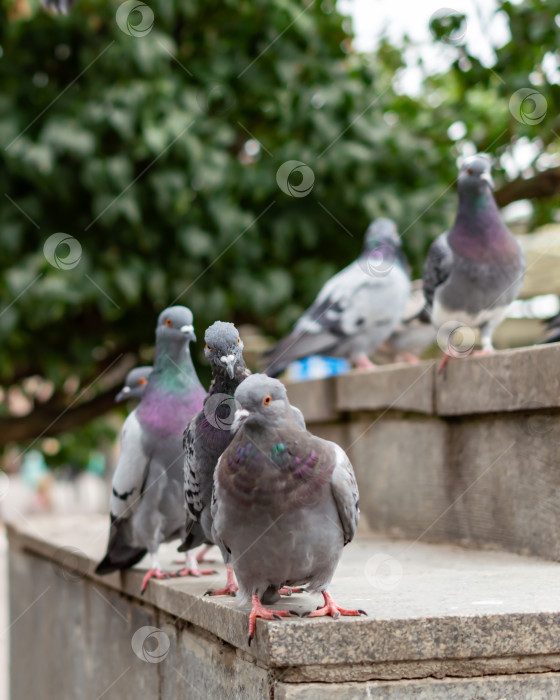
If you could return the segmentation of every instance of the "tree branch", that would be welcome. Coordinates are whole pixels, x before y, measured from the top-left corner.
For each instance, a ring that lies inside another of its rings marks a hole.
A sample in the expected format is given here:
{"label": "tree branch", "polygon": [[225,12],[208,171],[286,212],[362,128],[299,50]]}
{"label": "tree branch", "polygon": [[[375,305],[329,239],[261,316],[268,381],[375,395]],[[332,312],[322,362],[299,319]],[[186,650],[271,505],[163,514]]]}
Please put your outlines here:
{"label": "tree branch", "polygon": [[495,197],[499,206],[502,207],[512,202],[524,199],[537,199],[555,196],[560,196],[560,167],[556,167],[538,173],[534,176],[529,178],[519,178],[507,184],[495,192]]}
{"label": "tree branch", "polygon": [[115,387],[69,409],[67,403],[50,401],[44,405],[38,404],[34,410],[26,416],[20,417],[0,417],[0,448],[11,442],[22,443],[38,437],[48,437],[72,430],[100,416],[115,406],[114,399],[120,387]]}

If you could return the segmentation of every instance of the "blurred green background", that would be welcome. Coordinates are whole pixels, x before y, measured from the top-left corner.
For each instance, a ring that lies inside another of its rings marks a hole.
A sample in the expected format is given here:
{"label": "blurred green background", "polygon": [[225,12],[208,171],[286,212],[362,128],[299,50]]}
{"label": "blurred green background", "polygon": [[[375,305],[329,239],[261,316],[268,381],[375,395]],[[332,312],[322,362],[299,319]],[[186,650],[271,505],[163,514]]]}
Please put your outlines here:
{"label": "blurred green background", "polygon": [[[397,220],[415,277],[420,275],[427,246],[452,222],[456,203],[455,182],[457,158],[476,149],[494,154],[498,202],[502,205],[529,198],[533,204],[529,228],[552,220],[559,203],[560,170],[558,166],[560,1],[497,2],[497,11],[505,14],[511,37],[496,49],[492,65],[483,65],[465,44],[465,16],[426,17],[434,45],[452,54],[449,70],[425,77],[419,94],[405,94],[397,86],[411,43],[405,36],[397,46],[382,37],[373,53],[361,54],[354,48],[351,21],[341,14],[332,0],[303,3],[287,0],[150,0],[143,35],[134,35],[142,17],[130,15],[123,31],[116,19],[119,2],[80,0],[67,16],[50,14],[32,0],[2,0],[0,15],[0,292],[0,448],[33,445],[48,452],[50,460],[85,465],[93,448],[113,439],[115,427],[106,417],[127,368],[150,360],[156,314],[172,302],[191,307],[200,341],[192,350],[203,381],[209,380],[200,342],[205,327],[218,318],[256,326],[271,339],[287,332],[325,280],[359,254],[364,230],[371,218],[382,215]],[[278,167],[293,159],[311,167],[315,182],[307,197],[289,196],[277,186]],[[503,169],[521,143],[533,147],[534,161],[510,183]],[[80,243],[73,251],[60,242],[56,255],[62,270],[47,261],[42,247],[56,231],[70,235]],[[513,92],[530,87],[540,96],[520,115],[509,108]]]}

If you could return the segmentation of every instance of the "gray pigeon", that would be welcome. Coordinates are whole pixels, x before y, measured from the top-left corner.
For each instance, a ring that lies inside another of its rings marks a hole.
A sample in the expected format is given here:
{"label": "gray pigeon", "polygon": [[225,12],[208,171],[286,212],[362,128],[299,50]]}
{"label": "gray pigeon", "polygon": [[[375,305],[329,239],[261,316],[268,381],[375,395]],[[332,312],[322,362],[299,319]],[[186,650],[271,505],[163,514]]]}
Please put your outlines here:
{"label": "gray pigeon", "polygon": [[[520,244],[502,221],[492,191],[491,162],[484,153],[465,160],[461,165],[458,180],[459,206],[455,222],[450,231],[439,236],[430,247],[424,269],[423,280],[427,311],[434,326],[438,329],[447,324],[450,331],[461,325],[480,329],[482,352],[488,353],[493,351],[492,337],[495,329],[505,317],[509,305],[517,296],[522,284],[525,270],[525,260]],[[450,343],[441,367],[454,352]]]}
{"label": "gray pigeon", "polygon": [[436,331],[430,321],[421,314],[424,308],[425,303],[422,280],[417,280],[411,283],[411,291],[405,310],[405,314],[388,339],[375,350],[373,357],[375,362],[386,363],[403,361],[411,363],[417,363],[421,354],[430,346],[436,343]]}
{"label": "gray pigeon", "polygon": [[[140,561],[148,551],[152,557],[151,566],[142,583],[143,593],[151,577],[165,578],[170,575],[161,570],[157,555],[160,543],[183,537],[185,525],[182,465],[182,436],[185,424],[201,409],[206,393],[199,381],[192,363],[189,347],[190,341],[195,340],[192,312],[185,307],[175,306],[166,309],[160,314],[156,329],[156,350],[154,366],[145,394],[137,408],[127,417],[122,432],[121,452],[113,478],[111,504],[111,526],[107,554],[97,567],[96,573],[105,574],[130,567]],[[180,575],[204,573],[194,564],[191,571],[183,570]]]}
{"label": "gray pigeon", "polygon": [[409,295],[410,283],[408,270],[395,223],[388,219],[379,218],[367,228],[363,250],[359,258],[338,273],[325,284],[311,306],[297,322],[292,333],[280,341],[263,356],[267,363],[266,373],[272,376],[280,374],[291,362],[316,354],[348,358],[356,368],[365,369],[374,367],[369,358],[374,349],[389,337],[403,316]]}
{"label": "gray pigeon", "polygon": [[77,0],[40,0],[43,7],[54,14],[62,14],[67,15],[69,13],[76,1]]}
{"label": "gray pigeon", "polygon": [[[186,537],[178,551],[187,551],[203,543],[212,543],[211,497],[214,472],[219,458],[233,438],[233,422],[235,410],[234,394],[239,384],[251,374],[243,359],[243,343],[234,324],[217,321],[205,333],[205,354],[211,365],[213,380],[201,411],[195,416],[185,430],[184,437],[185,460],[184,464],[185,498],[187,509]],[[233,595],[237,590],[233,569],[228,564],[228,553],[222,549],[222,554],[227,567],[227,581],[224,588],[207,592],[212,595]],[[297,424],[305,430],[304,416],[298,408],[291,407]]]}
{"label": "gray pigeon", "polygon": [[212,506],[214,541],[228,552],[239,582],[239,600],[241,604],[252,601],[249,628],[249,643],[254,635],[256,619],[290,615],[289,611],[275,611],[262,607],[264,593],[286,586],[309,584],[309,591],[323,593],[324,606],[311,613],[310,617],[366,614],[359,610],[347,610],[336,606],[327,590],[345,545],[353,539],[359,519],[358,490],[352,467],[345,453],[338,445],[313,436],[299,426],[288,401],[285,388],[279,381],[257,373],[244,381],[234,394],[238,407],[235,417],[236,435],[220,459],[215,473]]}
{"label": "gray pigeon", "polygon": [[[211,495],[214,471],[219,458],[232,440],[233,434],[230,430],[233,421],[235,409],[234,394],[239,385],[250,373],[243,359],[243,343],[235,326],[231,323],[217,321],[205,331],[205,355],[211,365],[213,379],[203,407],[191,421],[184,432],[184,488],[187,511],[186,537],[178,551],[186,551],[205,543],[212,543]],[[232,568],[228,567],[226,588],[211,592],[215,594],[234,594],[237,589]],[[222,555],[227,561],[227,553],[222,549]]]}
{"label": "gray pigeon", "polygon": [[135,399],[140,400],[144,395],[148,381],[153,369],[151,366],[143,366],[134,368],[127,373],[125,380],[124,385],[121,391],[116,395],[115,400],[118,404],[131,399]]}

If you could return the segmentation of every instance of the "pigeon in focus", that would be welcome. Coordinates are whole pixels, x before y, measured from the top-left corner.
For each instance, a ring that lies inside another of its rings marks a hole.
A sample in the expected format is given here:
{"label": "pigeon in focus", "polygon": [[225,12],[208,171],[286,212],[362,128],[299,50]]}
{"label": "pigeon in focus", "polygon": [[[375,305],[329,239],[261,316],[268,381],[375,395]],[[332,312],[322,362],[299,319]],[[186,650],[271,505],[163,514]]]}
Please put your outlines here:
{"label": "pigeon in focus", "polygon": [[406,362],[414,364],[419,362],[419,358],[425,350],[436,342],[436,331],[428,318],[424,317],[422,313],[425,303],[422,280],[417,280],[411,283],[411,291],[406,307],[404,316],[388,339],[375,350],[373,357],[375,362],[383,363]]}
{"label": "pigeon in focus", "polygon": [[142,366],[134,368],[127,373],[125,380],[124,385],[120,392],[115,396],[115,402],[121,403],[130,399],[140,400],[143,396],[145,392],[149,377],[153,368],[150,366]]}
{"label": "pigeon in focus", "polygon": [[[205,355],[211,365],[213,380],[202,408],[191,421],[184,432],[184,493],[187,509],[186,537],[178,551],[187,551],[201,544],[213,543],[212,534],[211,501],[214,471],[219,458],[234,437],[231,431],[235,410],[234,393],[240,383],[250,375],[243,358],[243,343],[235,326],[231,323],[217,321],[205,331]],[[235,594],[237,587],[232,568],[228,567],[226,588],[210,592],[215,595],[224,594]],[[223,559],[227,561],[227,552],[222,550]]]}
{"label": "pigeon in focus", "polygon": [[345,545],[353,539],[359,519],[358,488],[352,467],[344,451],[336,444],[314,436],[299,426],[288,401],[285,387],[279,381],[262,374],[255,374],[246,379],[236,391],[235,437],[220,459],[215,473],[212,506],[214,541],[229,553],[239,584],[238,601],[242,604],[252,601],[249,626],[249,645],[254,634],[256,619],[290,616],[290,611],[274,611],[263,607],[263,596],[273,590],[277,592],[283,587],[308,584],[308,591],[322,593],[325,605],[310,613],[310,617],[366,614],[360,610],[347,610],[336,605],[327,590]]}
{"label": "pigeon in focus", "polygon": [[[190,356],[189,343],[195,339],[192,313],[187,307],[174,306],[166,309],[159,315],[156,331],[156,346],[154,367],[142,399],[123,424],[121,450],[112,482],[111,511],[111,525],[107,553],[96,569],[96,573],[105,574],[130,567],[139,562],[148,551],[151,557],[151,566],[142,583],[142,593],[151,578],[167,578],[170,574],[162,571],[158,559],[158,550],[161,543],[183,537],[185,523],[183,485],[183,459],[182,436],[185,425],[202,407],[206,393],[199,381]],[[184,569],[179,573],[197,575],[214,572],[200,570],[194,562],[190,570]]]}
{"label": "pigeon in focus", "polygon": [[374,221],[366,231],[364,246],[360,257],[329,280],[323,287],[314,302],[298,321],[292,332],[264,354],[263,358],[267,364],[265,372],[272,376],[278,376],[291,362],[316,354],[347,358],[357,369],[370,369],[375,367],[369,357],[374,350],[389,337],[403,316],[409,296],[410,282],[407,263],[401,248],[401,243],[395,223],[389,219],[381,218]]}
{"label": "pigeon in focus", "polygon": [[501,219],[492,191],[493,187],[490,159],[484,153],[465,159],[461,166],[458,179],[459,206],[455,222],[450,231],[439,236],[430,247],[424,269],[423,280],[426,309],[433,324],[437,329],[445,328],[449,330],[448,348],[440,367],[441,370],[449,358],[457,354],[453,349],[451,339],[454,329],[463,326],[480,329],[482,353],[490,353],[494,350],[492,340],[494,331],[504,318],[510,303],[515,300],[522,284],[525,270],[525,258],[519,243]]}

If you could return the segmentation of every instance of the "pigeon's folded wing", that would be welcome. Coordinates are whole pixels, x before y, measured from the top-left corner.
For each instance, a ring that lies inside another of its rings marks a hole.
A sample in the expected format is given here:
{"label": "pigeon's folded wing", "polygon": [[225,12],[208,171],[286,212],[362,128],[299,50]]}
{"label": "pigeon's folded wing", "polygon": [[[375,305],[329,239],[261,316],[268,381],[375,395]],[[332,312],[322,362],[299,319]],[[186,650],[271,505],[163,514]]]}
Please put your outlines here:
{"label": "pigeon's folded wing", "polygon": [[127,418],[123,426],[120,455],[117,464],[112,483],[112,493],[110,503],[111,515],[115,518],[127,518],[133,515],[139,505],[146,479],[149,463],[149,457],[143,449],[142,428],[134,410]]}
{"label": "pigeon's folded wing", "polygon": [[183,445],[185,453],[184,470],[185,500],[187,511],[187,531],[189,531],[189,525],[198,521],[203,505],[201,495],[200,474],[197,464],[197,445],[198,439],[197,425],[199,416],[197,415],[191,421],[185,430],[183,438]]}
{"label": "pigeon's folded wing", "polygon": [[344,535],[344,545],[348,544],[353,538],[357,528],[359,517],[359,495],[358,488],[352,466],[346,454],[342,448],[335,443],[331,443],[335,454],[336,462],[331,478],[331,488],[343,529]]}
{"label": "pigeon's folded wing", "polygon": [[392,283],[390,275],[382,276],[369,275],[357,260],[340,272],[326,283],[315,301],[297,322],[292,333],[277,343],[265,356],[268,362],[267,373],[274,375],[278,374],[291,362],[315,354],[329,354],[341,341],[362,332],[364,325],[377,325],[381,327],[394,319],[384,291],[389,290]]}
{"label": "pigeon's folded wing", "polygon": [[425,299],[429,310],[432,306],[436,289],[447,280],[452,271],[453,261],[453,253],[448,243],[447,234],[442,234],[431,245],[426,259],[423,276],[423,286]]}

